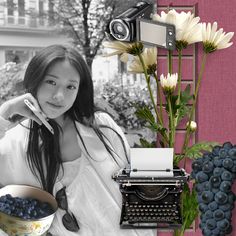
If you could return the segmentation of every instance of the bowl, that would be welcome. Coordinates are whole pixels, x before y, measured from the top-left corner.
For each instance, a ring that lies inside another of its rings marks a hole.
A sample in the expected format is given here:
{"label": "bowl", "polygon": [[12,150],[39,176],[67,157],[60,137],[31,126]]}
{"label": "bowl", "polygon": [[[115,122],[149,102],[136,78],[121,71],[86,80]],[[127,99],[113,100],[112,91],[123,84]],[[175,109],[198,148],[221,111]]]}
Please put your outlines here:
{"label": "bowl", "polygon": [[37,219],[23,219],[19,217],[9,215],[4,213],[0,211],[0,228],[4,231],[11,236],[35,236],[42,235],[47,232],[51,225],[58,207],[57,203],[55,199],[52,195],[45,191],[39,188],[31,186],[25,185],[8,185],[0,189],[0,197],[10,193],[13,197],[28,198],[32,198],[36,199],[40,201],[49,203],[53,210],[53,213],[45,217]]}

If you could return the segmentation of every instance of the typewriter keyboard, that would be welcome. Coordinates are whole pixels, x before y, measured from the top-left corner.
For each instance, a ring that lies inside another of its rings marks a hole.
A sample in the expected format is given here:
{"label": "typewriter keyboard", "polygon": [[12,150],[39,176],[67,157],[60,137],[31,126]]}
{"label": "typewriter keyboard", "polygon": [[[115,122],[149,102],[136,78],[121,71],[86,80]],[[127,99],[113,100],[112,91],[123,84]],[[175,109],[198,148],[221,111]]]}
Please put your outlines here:
{"label": "typewriter keyboard", "polygon": [[180,215],[176,204],[145,204],[138,202],[134,202],[130,203],[126,202],[125,204],[124,217],[123,219],[130,222],[130,223],[135,222],[164,222],[169,223],[174,222],[178,222],[182,219],[180,219]]}

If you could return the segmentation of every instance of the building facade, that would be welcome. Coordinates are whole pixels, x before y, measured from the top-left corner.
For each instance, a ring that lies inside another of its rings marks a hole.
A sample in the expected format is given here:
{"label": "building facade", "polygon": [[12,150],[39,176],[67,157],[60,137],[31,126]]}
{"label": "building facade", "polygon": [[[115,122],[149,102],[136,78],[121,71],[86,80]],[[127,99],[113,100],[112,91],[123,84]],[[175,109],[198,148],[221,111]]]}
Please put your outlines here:
{"label": "building facade", "polygon": [[36,51],[43,47],[53,44],[58,43],[64,43],[69,41],[69,39],[61,35],[56,32],[55,27],[52,23],[50,14],[45,14],[47,11],[52,12],[54,6],[47,0],[0,0],[0,67],[7,62],[12,61],[18,63],[27,61],[34,55]]}

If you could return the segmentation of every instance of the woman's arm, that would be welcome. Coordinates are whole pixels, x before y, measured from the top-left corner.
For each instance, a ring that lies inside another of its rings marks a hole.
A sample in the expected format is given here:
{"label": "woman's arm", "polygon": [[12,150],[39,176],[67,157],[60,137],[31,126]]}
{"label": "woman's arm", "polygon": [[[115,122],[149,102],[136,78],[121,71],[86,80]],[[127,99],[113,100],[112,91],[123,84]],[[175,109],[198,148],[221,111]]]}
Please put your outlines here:
{"label": "woman's arm", "polygon": [[29,93],[22,95],[7,101],[0,106],[0,138],[4,136],[6,131],[11,128],[15,126],[20,122],[27,118],[31,119],[35,121],[39,124],[41,125],[42,123],[26,105],[25,106],[24,100],[27,99],[40,111],[40,108],[36,99]]}

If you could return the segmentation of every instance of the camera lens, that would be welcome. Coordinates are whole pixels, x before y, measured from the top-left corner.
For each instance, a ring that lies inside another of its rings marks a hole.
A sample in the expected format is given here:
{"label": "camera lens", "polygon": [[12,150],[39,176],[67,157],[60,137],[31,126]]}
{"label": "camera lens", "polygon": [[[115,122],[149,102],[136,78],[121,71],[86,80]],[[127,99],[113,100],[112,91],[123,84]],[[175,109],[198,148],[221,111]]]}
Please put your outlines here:
{"label": "camera lens", "polygon": [[118,23],[114,25],[114,28],[117,32],[122,33],[123,33],[124,28],[122,26],[120,23]]}
{"label": "camera lens", "polygon": [[124,41],[128,39],[129,35],[129,30],[126,24],[126,23],[119,19],[115,19],[111,21],[109,26],[111,35],[116,39],[122,41]]}

